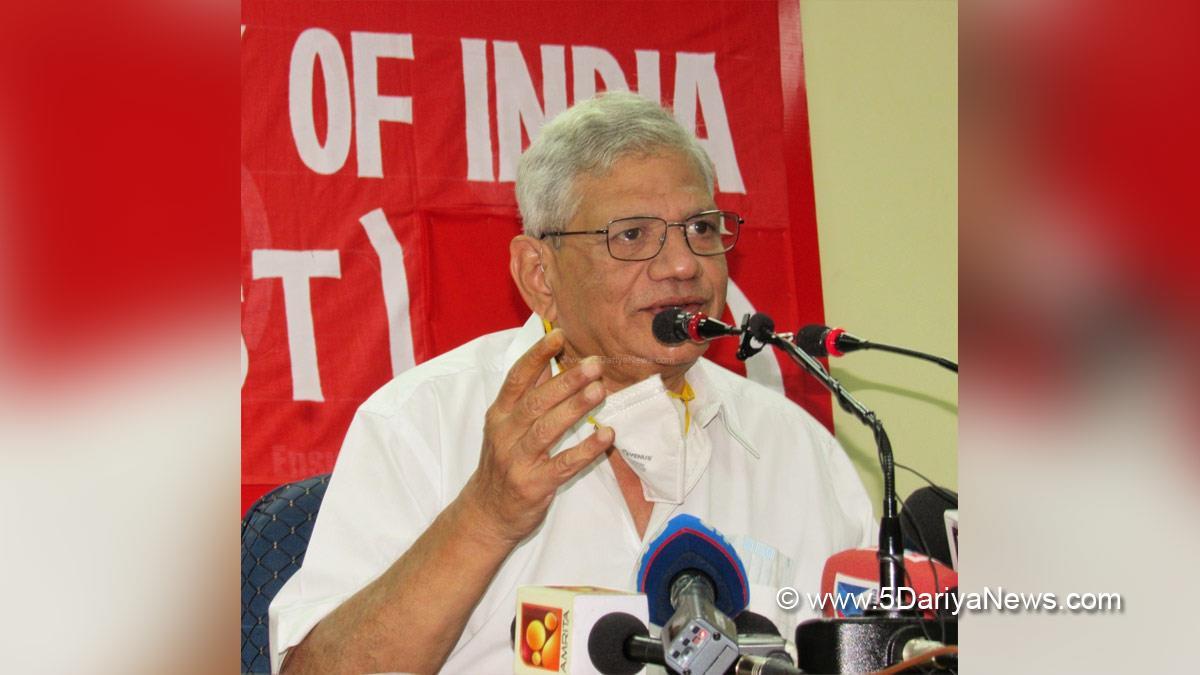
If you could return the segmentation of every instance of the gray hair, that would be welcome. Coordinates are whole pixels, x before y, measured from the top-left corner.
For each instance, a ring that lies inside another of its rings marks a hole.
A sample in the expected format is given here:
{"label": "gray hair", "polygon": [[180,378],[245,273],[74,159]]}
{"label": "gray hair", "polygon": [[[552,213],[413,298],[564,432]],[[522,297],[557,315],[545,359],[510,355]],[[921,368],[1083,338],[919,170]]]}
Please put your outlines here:
{"label": "gray hair", "polygon": [[613,91],[576,104],[549,122],[519,160],[516,181],[516,195],[526,235],[536,238],[547,232],[560,231],[574,216],[581,197],[574,192],[575,179],[582,174],[604,175],[617,160],[629,155],[663,150],[680,152],[693,161],[711,195],[714,184],[713,163],[694,136],[683,128],[666,109],[654,102],[632,93]]}

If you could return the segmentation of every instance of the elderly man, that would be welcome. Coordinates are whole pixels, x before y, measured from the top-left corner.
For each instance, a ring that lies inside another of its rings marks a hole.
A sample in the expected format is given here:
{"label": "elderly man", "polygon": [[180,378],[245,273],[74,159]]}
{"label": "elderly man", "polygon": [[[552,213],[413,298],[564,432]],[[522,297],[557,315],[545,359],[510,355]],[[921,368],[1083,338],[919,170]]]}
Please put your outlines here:
{"label": "elderly man", "polygon": [[518,585],[579,584],[632,589],[643,547],[673,514],[695,514],[726,534],[744,560],[751,584],[751,609],[772,618],[786,634],[806,612],[784,612],[774,603],[778,587],[817,591],[826,556],[873,540],[874,524],[868,498],[845,454],[826,430],[788,399],[702,359],[706,344],[662,345],[652,336],[652,317],[671,306],[720,316],[728,283],[726,255],[736,242],[742,219],[714,203],[712,162],[698,144],[662,107],[632,94],[612,93],[578,104],[549,123],[521,159],[516,190],[525,229],[510,245],[510,273],[534,316],[521,328],[488,335],[399,375],[362,404],[347,434],[302,569],[286,584],[270,608],[273,666],[296,672],[505,672],[511,670],[510,626]]}

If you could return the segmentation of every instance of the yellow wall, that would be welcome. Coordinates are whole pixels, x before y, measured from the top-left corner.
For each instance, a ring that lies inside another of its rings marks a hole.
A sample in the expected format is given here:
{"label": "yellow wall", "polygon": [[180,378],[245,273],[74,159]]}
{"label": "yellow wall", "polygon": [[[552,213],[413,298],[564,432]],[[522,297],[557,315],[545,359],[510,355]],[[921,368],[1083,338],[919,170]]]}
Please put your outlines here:
{"label": "yellow wall", "polygon": [[[921,349],[957,361],[957,4],[951,0],[801,0],[801,18],[810,119],[816,204],[827,324],[841,326],[865,338]],[[942,485],[957,489],[957,376],[935,365],[879,352],[858,352],[832,362],[833,374],[886,424],[897,459]],[[882,485],[873,440],[865,428],[835,406],[835,429],[873,497],[878,512]],[[924,483],[900,469],[896,479],[901,499]]]}

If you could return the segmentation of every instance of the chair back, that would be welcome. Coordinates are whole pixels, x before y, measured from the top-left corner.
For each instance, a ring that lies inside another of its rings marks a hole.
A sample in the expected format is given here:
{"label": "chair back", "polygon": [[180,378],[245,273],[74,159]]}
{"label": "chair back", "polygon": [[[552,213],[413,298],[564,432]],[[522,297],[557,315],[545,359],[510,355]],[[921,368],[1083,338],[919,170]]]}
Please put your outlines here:
{"label": "chair back", "polygon": [[250,507],[242,522],[241,538],[242,618],[242,671],[249,673],[270,673],[268,631],[268,610],[270,603],[282,586],[302,564],[315,521],[331,474],[323,474],[280,486],[263,496]]}

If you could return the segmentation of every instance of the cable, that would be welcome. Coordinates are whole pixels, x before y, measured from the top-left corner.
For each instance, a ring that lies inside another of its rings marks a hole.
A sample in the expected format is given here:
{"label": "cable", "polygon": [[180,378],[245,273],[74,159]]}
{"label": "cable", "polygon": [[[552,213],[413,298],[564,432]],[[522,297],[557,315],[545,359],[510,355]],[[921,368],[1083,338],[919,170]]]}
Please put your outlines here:
{"label": "cable", "polygon": [[885,669],[871,673],[871,675],[894,675],[927,662],[933,661],[940,656],[953,655],[957,655],[959,650],[957,646],[947,646],[932,650],[916,657],[895,664]]}
{"label": "cable", "polygon": [[[916,533],[919,543],[926,554],[933,579],[936,593],[942,592],[934,559],[929,554],[931,550],[920,527],[918,527],[914,517],[908,510],[902,510],[900,516],[911,525],[912,531]],[[918,471],[896,461],[895,466],[908,471],[923,480],[938,494],[948,501],[957,504],[957,499],[947,491],[934,483]],[[945,616],[935,608],[934,614],[939,624],[943,640],[945,639]]]}
{"label": "cable", "polygon": [[915,475],[926,482],[932,489],[949,502],[953,502],[957,507],[958,498],[953,494],[944,488],[939,486],[922,474],[914,469],[898,462],[894,462],[894,466],[905,470]]}
{"label": "cable", "polygon": [[[901,510],[901,518],[906,518],[912,529],[917,535],[920,544],[926,555],[933,578],[936,593],[941,592],[941,588],[934,559],[929,554],[930,548],[910,511]],[[957,498],[946,490],[934,483],[924,475],[912,468],[895,461],[894,466],[905,470],[915,475],[926,482],[934,491],[948,501],[957,505]],[[945,635],[945,616],[935,608],[934,613],[939,625],[944,641]]]}
{"label": "cable", "polygon": [[928,361],[941,366],[955,373],[959,373],[959,367],[957,363],[948,359],[901,347],[885,344],[864,341],[858,349],[872,349],[905,355]]}

